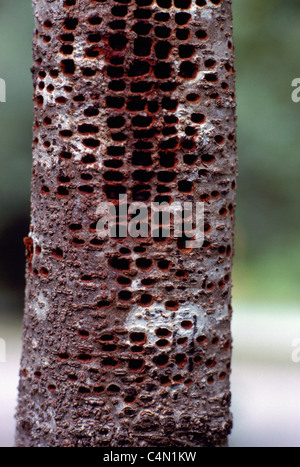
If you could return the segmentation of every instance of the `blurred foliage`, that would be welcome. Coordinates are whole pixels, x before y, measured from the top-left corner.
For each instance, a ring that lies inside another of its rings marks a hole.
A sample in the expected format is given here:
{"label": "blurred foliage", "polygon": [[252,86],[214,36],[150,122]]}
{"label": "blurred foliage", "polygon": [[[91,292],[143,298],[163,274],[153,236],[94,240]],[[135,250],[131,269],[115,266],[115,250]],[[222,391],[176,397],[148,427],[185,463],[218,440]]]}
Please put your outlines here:
{"label": "blurred foliage", "polygon": [[255,300],[299,300],[300,245],[299,240],[300,225],[299,206],[300,202],[299,179],[300,170],[299,139],[300,104],[292,103],[291,96],[293,79],[300,76],[300,52],[298,46],[300,42],[300,2],[296,0],[233,0],[237,80],[238,130],[239,177],[238,185],[236,242],[236,253],[234,273],[234,297]]}
{"label": "blurred foliage", "polygon": [[[300,27],[300,0],[233,0],[237,79],[239,176],[237,201],[236,250],[234,273],[234,297],[240,299],[278,301],[297,301],[300,294],[298,285],[300,258],[299,176],[300,172],[299,143],[300,104],[293,103],[291,99],[291,81],[300,75]],[[7,104],[0,104],[0,204],[1,291],[7,290],[8,286],[19,284],[21,300],[23,295],[24,260],[22,238],[28,229],[31,167],[31,131],[33,118],[32,103],[32,88],[30,68],[32,63],[31,45],[33,26],[31,0],[0,0],[0,77],[7,81]]]}

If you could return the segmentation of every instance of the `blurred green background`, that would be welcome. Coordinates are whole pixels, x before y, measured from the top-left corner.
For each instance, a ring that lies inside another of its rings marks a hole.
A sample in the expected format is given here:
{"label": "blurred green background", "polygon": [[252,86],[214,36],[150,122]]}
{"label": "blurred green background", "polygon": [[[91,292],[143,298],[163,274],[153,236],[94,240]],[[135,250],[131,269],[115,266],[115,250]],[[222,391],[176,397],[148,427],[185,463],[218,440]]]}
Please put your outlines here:
{"label": "blurred green background", "polygon": [[[238,186],[236,236],[236,253],[234,265],[234,297],[235,301],[279,303],[298,303],[300,296],[299,280],[300,256],[299,176],[300,172],[299,139],[300,104],[292,103],[291,96],[293,79],[300,76],[300,0],[233,0],[237,79],[239,179]],[[0,225],[0,244],[1,252],[0,275],[0,310],[15,309],[22,313],[24,279],[24,250],[22,240],[28,230],[31,166],[31,130],[33,118],[32,103],[32,88],[30,68],[32,63],[31,46],[33,23],[31,0],[0,0],[0,76],[7,82],[7,103],[0,104],[0,203],[1,208]]]}

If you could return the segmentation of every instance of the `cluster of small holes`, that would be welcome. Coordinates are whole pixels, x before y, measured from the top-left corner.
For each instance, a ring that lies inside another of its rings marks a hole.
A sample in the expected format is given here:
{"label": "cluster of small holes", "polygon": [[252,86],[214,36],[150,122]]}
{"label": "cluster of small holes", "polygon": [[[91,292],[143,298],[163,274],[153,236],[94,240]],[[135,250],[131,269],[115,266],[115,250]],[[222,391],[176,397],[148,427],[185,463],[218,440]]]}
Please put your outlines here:
{"label": "cluster of small holes", "polygon": [[[90,63],[81,70],[82,76],[88,81],[97,75],[96,59],[103,55],[102,40],[108,41],[105,74],[108,84],[108,90],[103,103],[107,110],[106,124],[110,140],[103,158],[103,177],[104,193],[109,200],[114,200],[123,192],[135,201],[147,201],[154,195],[157,200],[171,202],[172,193],[177,190],[182,195],[194,195],[194,182],[187,178],[179,179],[176,169],[180,153],[188,167],[197,161],[196,143],[199,130],[207,121],[205,107],[201,107],[202,93],[189,90],[189,85],[197,77],[200,66],[208,88],[215,89],[219,79],[216,71],[219,65],[214,56],[208,53],[201,63],[195,58],[196,44],[203,46],[210,36],[200,23],[196,31],[189,26],[191,15],[188,10],[191,4],[190,0],[157,0],[158,10],[147,8],[152,2],[138,0],[134,11],[133,40],[128,35],[127,15],[129,2],[117,2],[111,8],[111,17],[108,24],[108,37],[104,39],[100,27],[105,19],[95,14],[88,16],[86,37],[85,58]],[[120,248],[118,254],[108,259],[109,269],[115,279],[116,289],[115,297],[99,299],[95,304],[100,317],[111,312],[114,299],[121,308],[136,302],[142,309],[151,306],[156,298],[152,289],[159,280],[159,273],[171,276],[180,290],[193,274],[163,258],[154,260],[149,258],[147,243],[135,248]],[[55,99],[57,106],[62,106],[71,100],[81,105],[82,119],[74,128],[60,128],[58,134],[63,146],[58,158],[65,164],[58,177],[56,188],[44,181],[40,191],[43,197],[54,195],[65,203],[76,183],[64,168],[74,156],[71,143],[75,133],[79,135],[84,149],[81,161],[86,172],[80,174],[81,182],[75,186],[78,193],[88,203],[88,197],[94,194],[93,176],[89,169],[96,161],[100,144],[99,129],[99,103],[96,94],[93,102],[85,103],[87,96],[75,92],[70,84]],[[159,371],[159,379],[162,386],[183,384],[187,386],[193,384],[191,365],[202,365],[210,372],[216,367],[215,355],[205,355],[203,349],[210,345],[216,348],[222,344],[226,351],[231,344],[218,337],[197,336],[194,340],[195,348],[193,352],[187,347],[191,344],[190,331],[194,328],[191,319],[183,319],[180,324],[180,337],[164,327],[156,328],[155,355],[150,361]],[[39,72],[36,103],[42,110],[47,95],[53,94],[58,76],[62,75],[71,81],[79,66],[74,57],[78,20],[72,16],[72,7],[76,5],[76,0],[63,0],[68,15],[59,38],[60,68]],[[129,334],[130,359],[122,360],[116,355],[122,347],[113,334],[107,332],[99,337],[101,367],[111,372],[125,366],[135,376],[138,384],[144,385],[142,374],[146,373],[149,363],[147,352],[149,340],[144,332],[133,332]],[[119,384],[114,382],[84,386],[79,371],[68,375],[68,380],[74,384],[81,395],[109,393],[121,395],[125,404],[133,404],[137,399],[137,394],[124,394]],[[179,139],[178,99],[172,98],[172,92],[176,90],[178,79],[175,74],[173,53],[178,61],[179,79],[187,84],[185,96],[187,108],[194,107],[184,128],[184,136]],[[100,249],[104,243],[96,237],[86,240],[86,228],[94,235],[96,228],[93,222],[89,227],[83,222],[74,221],[67,226],[73,248],[92,246]],[[65,351],[56,356],[62,365],[74,359],[81,367],[90,368],[100,357],[85,350],[74,355]],[[223,291],[231,276],[227,274],[217,282],[207,279],[203,283],[203,288],[208,294],[217,287]],[[229,142],[234,142],[235,135],[216,130],[213,139],[217,149]],[[88,271],[80,273],[80,283],[86,290],[96,282],[97,273]],[[179,311],[180,299],[176,296],[163,300],[164,309],[171,313]],[[224,202],[217,208],[221,221],[233,212],[233,205]],[[231,256],[231,245],[227,242],[215,249],[219,259]],[[208,203],[222,199],[222,189],[200,195]],[[216,154],[200,153],[201,163],[207,168],[215,162]],[[50,130],[57,123],[51,115],[44,114],[40,125]],[[84,329],[77,331],[81,349],[91,337],[91,332]],[[43,26],[44,42],[50,42],[53,23],[46,20]],[[207,384],[226,378],[229,369],[218,374],[207,374]],[[220,81],[220,92],[210,92],[210,100],[219,100],[221,92],[228,90],[228,83]],[[218,7],[222,1],[196,0],[196,4],[200,9],[209,4]],[[61,247],[51,250],[52,257],[57,261],[66,257]],[[45,279],[51,277],[50,269],[44,266],[35,271]],[[137,269],[140,288],[137,295],[132,286],[134,273]],[[213,242],[207,240],[203,249],[214,252]],[[52,141],[44,140],[43,145],[48,150],[52,150]],[[43,378],[42,373],[38,369],[34,375],[37,380]],[[168,10],[175,5],[174,22]],[[206,222],[205,233],[211,233],[212,226]],[[130,65],[126,54],[132,50],[133,56]],[[50,383],[48,390],[55,393],[57,387]],[[166,292],[174,291],[174,284],[166,286]],[[126,173],[127,167],[132,168],[129,182]],[[166,375],[170,365],[174,365],[174,372]],[[134,149],[129,157],[127,147],[132,145]],[[230,65],[224,64],[226,72],[232,72]],[[154,178],[159,182],[155,187],[150,183]],[[232,50],[232,43],[228,41],[228,49]]]}

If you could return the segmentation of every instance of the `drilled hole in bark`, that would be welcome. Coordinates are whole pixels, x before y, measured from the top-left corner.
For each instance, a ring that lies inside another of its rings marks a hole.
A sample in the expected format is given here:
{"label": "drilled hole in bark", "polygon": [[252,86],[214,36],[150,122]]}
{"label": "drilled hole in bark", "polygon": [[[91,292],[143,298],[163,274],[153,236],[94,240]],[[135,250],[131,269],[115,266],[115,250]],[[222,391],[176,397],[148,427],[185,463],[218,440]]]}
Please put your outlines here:
{"label": "drilled hole in bark", "polygon": [[[75,39],[74,34],[70,33],[66,33],[68,34],[63,34],[60,36],[60,40],[63,42],[74,42]],[[51,75],[51,72],[50,73]]]}
{"label": "drilled hole in bark", "polygon": [[216,135],[214,139],[215,139],[216,143],[221,145],[222,144],[224,143],[225,139],[222,135]]}
{"label": "drilled hole in bark", "polygon": [[180,192],[187,193],[191,193],[193,192],[193,188],[194,186],[192,182],[185,180],[178,182],[178,189]]}
{"label": "drilled hole in bark", "polygon": [[180,26],[184,25],[188,23],[191,17],[192,16],[188,13],[185,12],[175,13],[175,22]]}
{"label": "drilled hole in bark", "polygon": [[95,148],[99,147],[100,143],[100,141],[95,139],[89,138],[82,140],[83,145],[89,148]]}
{"label": "drilled hole in bark", "polygon": [[146,270],[150,270],[152,268],[153,262],[152,260],[145,258],[140,258],[136,260],[136,264],[138,268]]}
{"label": "drilled hole in bark", "polygon": [[46,195],[46,194],[50,193],[50,189],[46,186],[43,186],[41,190],[42,195]]}
{"label": "drilled hole in bark", "polygon": [[202,335],[200,336],[199,336],[196,338],[196,342],[201,345],[205,344],[207,341],[207,340],[206,336]]}
{"label": "drilled hole in bark", "polygon": [[179,374],[178,374],[173,377],[173,381],[178,384],[183,382],[184,378]]}
{"label": "drilled hole in bark", "polygon": [[111,303],[110,301],[106,300],[100,300],[99,302],[98,300],[96,307],[99,309],[104,309],[109,307]]}
{"label": "drilled hole in bark", "polygon": [[70,55],[72,54],[74,49],[73,46],[69,45],[63,45],[60,50],[61,53],[65,55]]}
{"label": "drilled hole in bark", "polygon": [[134,151],[133,153],[132,160],[132,164],[138,166],[148,166],[152,165],[152,160],[151,153],[142,151]]}
{"label": "drilled hole in bark", "polygon": [[77,356],[77,360],[81,362],[82,363],[88,363],[92,361],[93,359],[93,357],[89,354],[82,353]]}
{"label": "drilled hole in bark", "polygon": [[172,0],[156,0],[157,5],[162,8],[164,9],[168,9],[171,8],[172,4]]}
{"label": "drilled hole in bark", "polygon": [[97,386],[95,387],[94,388],[94,393],[96,394],[100,394],[104,392],[105,390],[106,389],[102,386]]}
{"label": "drilled hole in bark", "polygon": [[187,44],[183,45],[180,45],[178,49],[179,55],[181,59],[184,59],[189,58],[194,54],[195,50],[194,46]]}
{"label": "drilled hole in bark", "polygon": [[61,137],[65,138],[69,138],[73,136],[73,132],[70,130],[61,130],[59,133]]}
{"label": "drilled hole in bark", "polygon": [[120,5],[118,6],[114,6],[111,11],[112,15],[118,17],[125,17],[127,15],[128,9],[126,6]]}
{"label": "drilled hole in bark", "polygon": [[73,238],[71,242],[74,246],[80,247],[84,245],[85,243],[86,242],[82,239],[77,238]]}
{"label": "drilled hole in bark", "polygon": [[102,22],[102,18],[96,15],[97,16],[91,16],[88,21],[92,25],[100,25]]}
{"label": "drilled hole in bark", "polygon": [[170,344],[171,343],[167,340],[165,339],[161,339],[157,341],[156,344],[157,347],[162,348],[168,347]]}
{"label": "drilled hole in bark", "polygon": [[140,22],[135,23],[132,29],[137,35],[148,35],[152,28],[152,26],[150,23],[142,21],[138,21]]}
{"label": "drilled hole in bark", "polygon": [[165,328],[158,328],[155,332],[156,335],[161,338],[164,337],[170,337],[172,333],[171,332],[169,329]]}
{"label": "drilled hole in bark", "polygon": [[112,108],[120,109],[124,106],[125,102],[125,100],[123,97],[107,96],[106,99],[106,106]]}
{"label": "drilled hole in bark", "polygon": [[135,396],[131,395],[129,395],[124,398],[124,402],[127,404],[131,404],[135,402],[136,399]]}
{"label": "drilled hole in bark", "polygon": [[126,192],[126,187],[122,186],[110,185],[105,185],[104,187],[104,191],[108,199],[118,200],[120,195],[125,194]]}
{"label": "drilled hole in bark", "polygon": [[188,275],[187,271],[182,270],[178,270],[177,272],[176,270],[175,276],[178,278],[186,278]]}
{"label": "drilled hole in bark", "polygon": [[212,59],[207,59],[204,63],[207,68],[214,68],[217,64],[216,60]]}
{"label": "drilled hole in bark", "polygon": [[151,287],[155,285],[156,281],[154,279],[146,278],[148,279],[144,279],[141,281],[142,285],[146,286],[147,287]]}
{"label": "drilled hole in bark", "polygon": [[153,0],[136,0],[136,4],[141,7],[146,6],[150,6],[153,2]]}
{"label": "drilled hole in bark", "polygon": [[141,57],[149,56],[151,52],[152,44],[152,40],[148,38],[140,38],[134,40],[134,54],[137,56],[143,56]]}
{"label": "drilled hole in bark", "polygon": [[66,361],[70,359],[70,355],[67,353],[62,353],[58,355],[58,360],[62,361]]}
{"label": "drilled hole in bark", "polygon": [[57,259],[62,259],[64,255],[63,256],[63,252],[62,249],[58,248],[57,248],[53,250],[52,251],[52,256],[56,258]]}
{"label": "drilled hole in bark", "polygon": [[116,51],[121,51],[125,49],[128,42],[128,41],[127,37],[122,34],[114,34],[109,37],[109,44],[112,49]]}
{"label": "drilled hole in bark", "polygon": [[156,13],[154,19],[157,21],[161,22],[165,22],[169,20],[170,18],[170,14],[165,12],[160,12],[162,13]]}
{"label": "drilled hole in bark", "polygon": [[212,155],[208,154],[204,154],[201,156],[202,162],[206,163],[210,163],[209,164],[214,162],[215,161],[215,157]]}
{"label": "drilled hole in bark", "polygon": [[163,39],[169,38],[171,34],[172,30],[166,26],[156,26],[155,29],[155,33],[156,37]]}
{"label": "drilled hole in bark", "polygon": [[142,344],[146,342],[146,334],[142,332],[133,332],[130,334],[130,338],[131,342],[135,343]]}
{"label": "drilled hole in bark", "polygon": [[185,40],[189,39],[190,35],[190,33],[189,29],[185,28],[179,28],[177,29],[176,30],[176,38],[179,40],[185,41]]}
{"label": "drilled hole in bark", "polygon": [[131,347],[131,352],[136,353],[143,353],[144,349],[143,346],[140,346],[136,345]]}
{"label": "drilled hole in bark", "polygon": [[201,40],[206,40],[208,37],[208,35],[206,31],[201,29],[196,32],[196,37]]}
{"label": "drilled hole in bark", "polygon": [[180,338],[177,340],[177,344],[183,346],[187,344],[188,342],[188,338],[186,337],[182,337],[184,338]]}
{"label": "drilled hole in bark", "polygon": [[94,34],[89,34],[88,37],[88,42],[92,43],[96,43],[100,42],[101,38],[101,34],[99,33],[92,33]]}
{"label": "drilled hole in bark", "polygon": [[169,361],[169,356],[165,354],[162,354],[153,358],[153,362],[159,367],[164,367],[168,365]]}
{"label": "drilled hole in bark", "polygon": [[219,214],[223,217],[226,216],[226,215],[228,212],[226,208],[224,207],[223,207],[219,210]]}
{"label": "drilled hole in bark", "polygon": [[40,271],[40,274],[45,277],[47,277],[49,274],[49,270],[47,268],[43,267],[42,267]]}
{"label": "drilled hole in bark", "polygon": [[126,122],[124,118],[120,116],[114,116],[116,117],[111,117],[107,119],[107,124],[109,128],[122,128],[125,124]]}
{"label": "drilled hole in bark", "polygon": [[184,354],[176,354],[175,357],[175,362],[177,366],[181,368],[186,365],[187,361],[187,356]]}
{"label": "drilled hole in bark", "polygon": [[67,104],[65,103],[69,100],[65,98],[66,97],[60,96],[56,98],[55,101],[58,104]]}
{"label": "drilled hole in bark", "polygon": [[109,146],[107,150],[108,155],[114,157],[119,157],[124,155],[125,153],[125,147],[121,146]]}
{"label": "drilled hole in bark", "polygon": [[107,388],[107,391],[113,393],[119,393],[120,391],[120,387],[114,384],[110,384]]}
{"label": "drilled hole in bark", "polygon": [[171,111],[175,111],[178,105],[178,101],[176,99],[172,99],[168,97],[164,97],[162,100],[162,108]]}
{"label": "drilled hole in bark", "polygon": [[[150,70],[150,66],[149,63],[144,61],[135,59],[131,65],[129,66],[128,75],[130,77],[135,77],[142,76],[148,74]],[[134,84],[136,83],[132,83],[132,85]]]}
{"label": "drilled hole in bark", "polygon": [[81,94],[80,95],[74,96],[73,100],[76,102],[83,102],[85,101],[85,97]]}
{"label": "drilled hole in bark", "polygon": [[218,80],[218,76],[216,74],[212,73],[207,73],[205,76],[206,81],[211,82],[217,82]]}
{"label": "drilled hole in bark", "polygon": [[180,64],[180,73],[179,71],[180,76],[184,78],[185,79],[191,79],[195,77],[197,73],[198,69],[198,66],[194,63],[189,61],[185,61]]}
{"label": "drilled hole in bark", "polygon": [[[102,346],[102,350],[105,352],[113,352],[117,350],[117,346],[115,345],[110,344],[106,344]],[[119,391],[114,391],[117,392]],[[112,390],[111,392],[113,392]]]}
{"label": "drilled hole in bark", "polygon": [[43,27],[46,29],[51,29],[53,27],[53,23],[49,20],[47,20],[43,23]]}
{"label": "drilled hole in bark", "polygon": [[90,154],[90,155],[83,156],[82,158],[82,162],[85,164],[91,164],[96,162],[96,160],[95,156],[94,156]]}
{"label": "drilled hole in bark", "polygon": [[165,304],[166,311],[167,310],[176,310],[174,311],[178,310],[179,306],[177,301],[175,300],[168,300]]}
{"label": "drilled hole in bark", "polygon": [[111,368],[116,368],[118,365],[119,364],[117,360],[109,357],[107,358],[106,358],[102,360],[102,364],[104,367]]}
{"label": "drilled hole in bark", "polygon": [[129,359],[128,366],[129,370],[130,370],[134,372],[142,372],[144,369],[145,365],[145,361],[142,359],[131,359],[130,361]]}
{"label": "drilled hole in bark", "polygon": [[83,282],[90,282],[92,281],[92,277],[89,275],[83,275],[80,280]]}
{"label": "drilled hole in bark", "polygon": [[76,69],[74,61],[70,59],[66,59],[61,62],[62,72],[67,75],[72,75],[74,74]]}
{"label": "drilled hole in bark", "polygon": [[205,363],[205,364],[208,368],[212,368],[216,366],[216,364],[215,360],[211,359],[208,359]]}
{"label": "drilled hole in bark", "polygon": [[192,328],[193,327],[193,323],[192,322],[188,320],[185,320],[181,322],[181,326],[185,329],[187,329],[187,330]]}
{"label": "drilled hole in bark", "polygon": [[120,300],[126,302],[126,301],[130,301],[131,300],[133,295],[132,292],[125,290],[127,291],[123,291],[119,292],[118,296]]}
{"label": "drilled hole in bark", "polygon": [[41,107],[43,105],[44,101],[44,100],[43,96],[40,95],[35,98],[35,103],[36,101],[37,105]]}
{"label": "drilled hole in bark", "polygon": [[114,258],[110,260],[109,264],[113,269],[120,270],[129,270],[130,266],[130,261],[124,258],[120,258],[114,257]]}
{"label": "drilled hole in bark", "polygon": [[88,49],[86,49],[85,54],[86,57],[89,58],[97,58],[100,54],[100,49],[96,47],[92,47]]}
{"label": "drilled hole in bark", "polygon": [[109,23],[109,27],[113,30],[121,30],[125,29],[126,25],[126,22],[123,20],[116,20]]}
{"label": "drilled hole in bark", "polygon": [[140,304],[143,306],[150,306],[152,304],[153,300],[153,299],[152,295],[148,294],[145,293],[144,295],[143,293],[140,299]]}
{"label": "drilled hole in bark", "polygon": [[134,17],[138,19],[149,19],[152,15],[152,11],[149,9],[139,8],[134,11]]}
{"label": "drilled hole in bark", "polygon": [[82,72],[83,76],[90,77],[95,76],[97,72],[97,70],[87,67],[82,70]]}

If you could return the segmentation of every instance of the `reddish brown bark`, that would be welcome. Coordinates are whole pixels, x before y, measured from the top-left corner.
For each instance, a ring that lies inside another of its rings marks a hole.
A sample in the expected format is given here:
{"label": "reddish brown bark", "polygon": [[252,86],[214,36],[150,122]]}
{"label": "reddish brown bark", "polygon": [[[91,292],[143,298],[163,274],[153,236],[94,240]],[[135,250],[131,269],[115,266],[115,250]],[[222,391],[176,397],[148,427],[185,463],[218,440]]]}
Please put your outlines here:
{"label": "reddish brown bark", "polygon": [[[22,356],[17,417],[17,446],[188,446],[225,445],[231,426],[229,377],[231,356],[230,307],[236,165],[234,72],[230,0],[130,0],[34,0],[36,27],[34,42],[34,91],[35,111],[32,188],[32,219],[29,237],[26,241],[28,262],[23,352]],[[97,206],[100,201],[115,199],[119,193],[126,193],[129,201],[178,201],[189,200],[205,202],[205,242],[202,248],[185,251],[176,239],[99,239],[96,234]]]}

